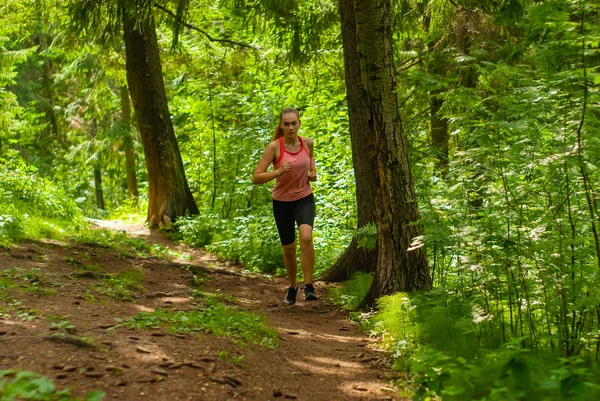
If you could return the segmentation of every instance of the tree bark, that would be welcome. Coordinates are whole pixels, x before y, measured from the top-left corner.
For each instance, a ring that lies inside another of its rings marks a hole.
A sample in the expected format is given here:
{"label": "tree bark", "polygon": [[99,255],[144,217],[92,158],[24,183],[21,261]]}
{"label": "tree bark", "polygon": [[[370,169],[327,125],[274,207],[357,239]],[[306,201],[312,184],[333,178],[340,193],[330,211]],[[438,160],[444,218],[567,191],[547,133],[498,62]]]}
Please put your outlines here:
{"label": "tree bark", "polygon": [[[59,120],[54,109],[55,107],[55,98],[53,88],[52,90],[53,76],[52,65],[51,60],[44,56],[42,66],[42,88],[43,86],[42,97],[44,98],[43,107],[46,117],[50,124],[53,139],[58,141],[64,149],[69,148],[65,138],[61,132]],[[48,49],[47,39],[44,33],[40,33],[34,37],[34,42],[39,46],[38,50],[40,54]]]}
{"label": "tree bark", "polygon": [[103,193],[102,174],[100,165],[96,164],[94,167],[94,177],[95,187],[96,205],[97,209],[101,209],[104,210],[105,208]]}
{"label": "tree bark", "polygon": [[[103,192],[102,173],[100,161],[96,161],[93,168],[94,174],[94,183],[96,203],[96,208],[104,210],[105,208]],[[98,129],[96,120],[94,117],[91,121],[89,137],[93,140],[96,138]]]}
{"label": "tree bark", "polygon": [[136,168],[135,153],[133,145],[133,140],[131,131],[132,127],[131,120],[131,111],[129,99],[129,91],[126,85],[120,86],[121,110],[121,116],[125,129],[123,139],[123,149],[125,154],[126,166],[127,186],[129,198],[137,202],[139,195],[136,176]]}
{"label": "tree bark", "polygon": [[373,283],[365,300],[370,305],[379,297],[399,291],[408,291],[431,288],[431,283],[426,256],[422,249],[422,228],[418,222],[420,218],[399,112],[396,88],[391,25],[391,9],[390,0],[355,0],[356,26],[361,74],[361,83],[366,94],[365,101],[370,135],[368,143],[361,144],[360,149],[374,149],[374,159],[377,166],[371,179],[377,187],[375,201],[378,235],[377,264]]}
{"label": "tree bark", "polygon": [[431,145],[439,161],[438,165],[442,172],[445,172],[449,159],[449,148],[448,143],[449,139],[448,130],[448,119],[440,116],[439,111],[444,104],[444,100],[439,95],[443,93],[443,90],[438,90],[430,92],[431,116],[430,120],[431,128]]}
{"label": "tree bark", "polygon": [[[356,187],[357,217],[357,228],[376,223],[375,204],[376,184],[372,177],[376,174],[377,166],[375,160],[375,147],[370,138],[371,134],[368,123],[367,93],[361,83],[361,72],[356,34],[356,19],[354,7],[354,0],[341,0],[340,4],[344,59],[349,120],[349,128],[351,137],[352,155]],[[357,246],[356,236],[342,256],[320,277],[324,280],[331,281],[343,281],[349,279],[352,274],[359,271],[370,273],[375,271],[377,250],[368,250]]]}
{"label": "tree bark", "polygon": [[164,84],[154,21],[152,16],[137,22],[125,12],[124,21],[124,40],[126,47],[126,66],[128,83],[143,144],[149,183],[149,197],[148,220],[150,228],[164,227],[169,228],[176,218],[188,214],[198,214],[199,212],[188,185],[179,149],[170,117]]}

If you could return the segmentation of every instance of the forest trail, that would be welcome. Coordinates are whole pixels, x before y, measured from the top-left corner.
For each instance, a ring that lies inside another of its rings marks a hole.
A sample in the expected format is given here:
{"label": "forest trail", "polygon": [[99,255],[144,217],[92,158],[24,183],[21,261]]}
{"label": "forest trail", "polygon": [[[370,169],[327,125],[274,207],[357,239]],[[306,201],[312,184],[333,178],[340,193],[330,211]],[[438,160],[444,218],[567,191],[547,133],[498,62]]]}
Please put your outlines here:
{"label": "forest trail", "polygon": [[[375,341],[364,334],[333,304],[326,299],[326,284],[318,281],[315,285],[321,300],[307,303],[301,297],[293,307],[282,304],[286,284],[284,279],[243,272],[242,268],[227,262],[223,263],[202,251],[175,244],[163,235],[138,226],[106,221],[92,221],[101,227],[121,231],[167,247],[186,257],[169,261],[123,254],[94,243],[66,243],[55,241],[25,242],[0,255],[0,279],[33,269],[34,275],[20,276],[21,288],[10,289],[6,298],[0,297],[0,369],[32,370],[54,379],[59,388],[72,387],[78,396],[96,388],[106,392],[105,400],[324,400],[401,400],[400,396],[388,384],[393,374],[384,354],[373,347]],[[229,305],[263,315],[279,335],[279,346],[273,350],[258,346],[240,346],[227,338],[205,333],[195,334],[172,334],[163,329],[137,330],[118,324],[139,312],[156,310],[189,311],[202,308],[190,295],[193,284],[200,282],[201,291]],[[133,292],[130,301],[113,299],[106,290],[106,277],[132,270],[142,272],[142,288]]]}

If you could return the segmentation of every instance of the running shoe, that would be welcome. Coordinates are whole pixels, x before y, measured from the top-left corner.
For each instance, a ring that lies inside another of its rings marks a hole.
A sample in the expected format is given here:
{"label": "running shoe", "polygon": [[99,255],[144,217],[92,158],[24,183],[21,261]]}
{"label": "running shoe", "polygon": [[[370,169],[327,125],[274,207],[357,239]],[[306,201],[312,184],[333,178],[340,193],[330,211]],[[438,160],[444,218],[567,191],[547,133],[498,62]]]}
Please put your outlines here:
{"label": "running shoe", "polygon": [[311,301],[318,300],[318,298],[315,293],[315,290],[313,284],[306,284],[304,287],[305,300],[307,301]]}
{"label": "running shoe", "polygon": [[298,290],[298,285],[297,283],[296,287],[289,287],[287,291],[285,299],[284,298],[284,303],[288,305],[294,305],[296,302],[296,298]]}

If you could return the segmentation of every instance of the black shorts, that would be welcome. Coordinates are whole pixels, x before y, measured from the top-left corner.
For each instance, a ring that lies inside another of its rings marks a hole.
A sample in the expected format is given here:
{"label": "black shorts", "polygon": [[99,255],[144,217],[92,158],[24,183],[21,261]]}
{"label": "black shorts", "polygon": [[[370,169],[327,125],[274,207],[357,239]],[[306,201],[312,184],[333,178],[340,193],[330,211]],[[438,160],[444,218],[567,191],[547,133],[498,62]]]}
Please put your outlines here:
{"label": "black shorts", "polygon": [[297,223],[298,227],[302,224],[307,224],[313,227],[315,215],[315,203],[313,193],[303,198],[291,202],[273,200],[273,211],[282,246],[295,243],[296,235],[295,223]]}

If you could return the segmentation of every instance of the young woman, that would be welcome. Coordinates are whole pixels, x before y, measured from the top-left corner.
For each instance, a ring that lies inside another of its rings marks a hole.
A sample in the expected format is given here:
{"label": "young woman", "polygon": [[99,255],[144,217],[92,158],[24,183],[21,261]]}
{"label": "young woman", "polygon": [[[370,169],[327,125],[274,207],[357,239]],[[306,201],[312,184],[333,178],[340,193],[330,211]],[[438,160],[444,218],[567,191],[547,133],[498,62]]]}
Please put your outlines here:
{"label": "young woman", "polygon": [[[275,179],[276,183],[272,191],[274,215],[283,250],[284,263],[289,281],[289,285],[284,302],[289,305],[295,304],[298,287],[297,280],[296,237],[295,222],[298,226],[302,270],[304,275],[304,287],[305,301],[318,300],[312,283],[314,267],[314,249],[312,237],[312,233],[315,214],[315,204],[310,182],[317,180],[313,149],[314,143],[312,139],[300,137],[298,133],[301,123],[297,109],[287,108],[280,112],[279,123],[275,131],[272,142],[268,144],[257,166],[253,176],[253,184],[262,184]],[[266,171],[271,163],[275,168],[271,171]]]}

